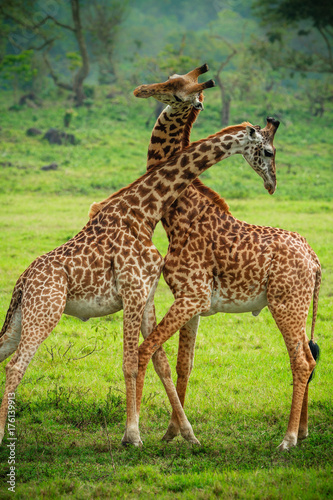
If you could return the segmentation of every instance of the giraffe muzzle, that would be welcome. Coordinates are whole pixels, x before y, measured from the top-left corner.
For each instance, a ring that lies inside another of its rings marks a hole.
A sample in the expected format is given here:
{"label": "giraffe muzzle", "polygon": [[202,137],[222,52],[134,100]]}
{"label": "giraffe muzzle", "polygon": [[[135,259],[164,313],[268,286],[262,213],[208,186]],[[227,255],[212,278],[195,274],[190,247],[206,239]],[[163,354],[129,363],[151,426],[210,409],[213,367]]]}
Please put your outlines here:
{"label": "giraffe muzzle", "polygon": [[266,190],[267,190],[270,195],[273,195],[276,189],[276,180],[265,180],[264,182],[264,186]]}
{"label": "giraffe muzzle", "polygon": [[203,104],[201,103],[203,102],[198,101],[193,103],[193,107],[198,110],[201,110],[201,112],[204,108]]}

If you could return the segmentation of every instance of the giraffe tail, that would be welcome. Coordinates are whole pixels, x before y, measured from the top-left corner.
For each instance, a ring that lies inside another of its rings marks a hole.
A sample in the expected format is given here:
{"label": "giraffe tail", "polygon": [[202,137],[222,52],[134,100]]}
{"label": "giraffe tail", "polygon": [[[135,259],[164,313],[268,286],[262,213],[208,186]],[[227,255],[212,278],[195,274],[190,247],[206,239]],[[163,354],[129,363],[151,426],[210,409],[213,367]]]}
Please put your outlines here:
{"label": "giraffe tail", "polygon": [[[320,361],[319,360],[320,354],[320,349],[318,345],[314,340],[314,332],[317,315],[318,307],[319,296],[319,292],[321,281],[321,269],[319,265],[316,274],[315,285],[313,295],[313,314],[311,330],[311,339],[309,343],[310,350],[313,357],[316,362]],[[309,378],[308,383],[313,379],[315,370],[313,370]]]}

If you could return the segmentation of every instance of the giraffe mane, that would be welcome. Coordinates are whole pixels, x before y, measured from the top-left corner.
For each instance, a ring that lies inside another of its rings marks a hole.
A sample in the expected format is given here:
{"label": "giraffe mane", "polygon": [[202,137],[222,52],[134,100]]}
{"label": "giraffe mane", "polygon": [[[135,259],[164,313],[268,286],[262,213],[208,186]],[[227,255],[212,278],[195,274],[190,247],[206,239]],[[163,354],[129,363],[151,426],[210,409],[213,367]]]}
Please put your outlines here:
{"label": "giraffe mane", "polygon": [[191,143],[186,147],[189,147],[194,146],[201,143],[206,141],[215,137],[236,133],[246,128],[246,126],[250,126],[253,127],[253,125],[249,122],[243,122],[241,123],[242,124],[229,126],[222,129],[218,132],[207,137]]}
{"label": "giraffe mane", "polygon": [[109,201],[116,197],[123,192],[141,182],[142,182],[143,178],[149,176],[150,173],[155,170],[155,167],[159,166],[159,164],[164,162],[159,162],[159,163],[153,166],[153,168],[148,171],[130,184],[126,186],[111,194],[110,196],[99,202],[93,202],[89,209],[88,215],[90,219],[94,218],[104,207]]}
{"label": "giraffe mane", "polygon": [[106,198],[106,199],[100,202],[93,202],[90,207],[89,210],[88,215],[89,219],[91,219],[101,211],[104,205],[108,200],[108,198]]}
{"label": "giraffe mane", "polygon": [[[182,143],[182,149],[183,149],[189,146],[190,142],[190,135],[193,125],[197,118],[200,111],[200,110],[193,107],[192,107],[189,115],[186,122],[184,129]],[[202,92],[199,96],[199,101],[203,103],[204,97]]]}
{"label": "giraffe mane", "polygon": [[224,212],[231,215],[230,209],[228,204],[224,198],[223,198],[217,193],[212,189],[204,184],[199,178],[196,178],[192,183],[192,184],[199,192],[221,208]]}
{"label": "giraffe mane", "polygon": [[[207,186],[197,177],[191,184],[203,195],[209,199],[215,204],[219,206],[225,213],[230,214],[229,206],[225,200],[217,193],[212,189]],[[193,125],[196,120],[200,110],[192,107],[191,111],[189,115],[184,129],[184,133],[182,141],[182,148],[184,149],[190,145],[190,135]],[[244,122],[240,125],[227,127],[226,129],[223,129],[226,133],[237,130],[242,128],[247,125],[250,125],[249,122]],[[199,97],[200,102],[203,102],[204,98],[202,92]]]}

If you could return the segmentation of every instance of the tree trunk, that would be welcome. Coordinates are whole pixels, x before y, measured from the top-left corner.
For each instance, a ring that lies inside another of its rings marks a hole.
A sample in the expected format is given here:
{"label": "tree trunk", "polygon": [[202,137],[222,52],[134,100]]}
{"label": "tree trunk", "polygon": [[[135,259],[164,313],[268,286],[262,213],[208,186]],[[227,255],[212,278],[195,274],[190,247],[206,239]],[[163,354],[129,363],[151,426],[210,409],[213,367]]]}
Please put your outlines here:
{"label": "tree trunk", "polygon": [[221,121],[222,127],[225,127],[229,125],[230,117],[230,113],[231,97],[229,96],[223,98],[221,113]]}
{"label": "tree trunk", "polygon": [[82,26],[80,16],[79,0],[71,0],[72,12],[73,20],[75,29],[75,33],[77,40],[82,61],[82,65],[79,69],[74,78],[73,86],[74,96],[76,106],[81,106],[85,97],[83,87],[83,82],[88,75],[89,71],[89,63],[88,54],[82,30]]}
{"label": "tree trunk", "polygon": [[221,123],[222,127],[225,127],[229,125],[230,116],[231,96],[228,92],[226,87],[221,80],[219,76],[216,77],[217,81],[220,88],[222,105],[221,110]]}

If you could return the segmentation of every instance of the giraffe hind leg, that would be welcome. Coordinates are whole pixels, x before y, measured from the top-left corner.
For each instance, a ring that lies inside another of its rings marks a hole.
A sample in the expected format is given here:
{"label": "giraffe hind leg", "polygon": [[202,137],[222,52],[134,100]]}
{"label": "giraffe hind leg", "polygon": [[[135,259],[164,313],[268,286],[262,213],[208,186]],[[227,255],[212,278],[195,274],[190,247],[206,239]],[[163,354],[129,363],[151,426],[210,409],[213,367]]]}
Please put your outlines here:
{"label": "giraffe hind leg", "polygon": [[299,426],[298,433],[298,440],[300,441],[306,439],[308,435],[308,393],[309,385],[307,384],[305,391],[303,400]]}
{"label": "giraffe hind leg", "polygon": [[306,321],[312,296],[310,290],[307,296],[305,290],[301,301],[296,293],[284,297],[283,303],[279,300],[275,300],[272,285],[268,290],[269,308],[277,325],[283,336],[285,341],[289,356],[293,379],[293,394],[288,426],[287,431],[282,442],[279,447],[280,450],[286,450],[297,444],[298,435],[306,437],[307,431],[308,384],[309,378],[316,364],[311,352],[308,339],[306,333]]}
{"label": "giraffe hind leg", "polygon": [[[308,435],[308,396],[309,384],[312,379],[313,381],[315,370],[313,370],[309,378],[305,392],[303,401],[299,427],[298,436],[298,440],[304,440]],[[314,359],[318,364],[320,352],[319,345],[310,340],[309,345],[310,350]]]}
{"label": "giraffe hind leg", "polygon": [[299,341],[293,345],[293,348],[288,348],[290,358],[293,377],[293,392],[291,409],[287,431],[283,440],[278,449],[285,450],[297,444],[298,435],[303,440],[308,434],[308,380],[315,366],[315,362],[312,356],[306,339],[305,341]]}
{"label": "giraffe hind leg", "polygon": [[16,352],[6,367],[6,381],[4,394],[0,410],[0,444],[4,435],[5,425],[7,417],[9,399],[15,398],[15,392],[19,384],[23,377],[28,365],[42,342],[48,335],[44,331],[35,343],[26,342],[26,337],[22,339]]}
{"label": "giraffe hind leg", "polygon": [[25,304],[23,299],[21,309],[21,322],[22,326],[21,337],[15,354],[6,366],[6,381],[4,394],[0,410],[0,444],[3,438],[8,411],[8,400],[15,396],[15,392],[31,360],[39,347],[52,331],[59,321],[64,310],[66,299],[66,284],[63,276],[59,275],[55,279],[51,279],[40,289],[32,286],[29,294],[30,296],[29,304]]}

